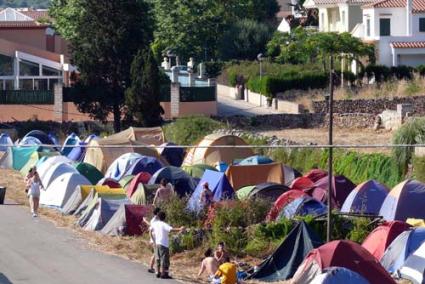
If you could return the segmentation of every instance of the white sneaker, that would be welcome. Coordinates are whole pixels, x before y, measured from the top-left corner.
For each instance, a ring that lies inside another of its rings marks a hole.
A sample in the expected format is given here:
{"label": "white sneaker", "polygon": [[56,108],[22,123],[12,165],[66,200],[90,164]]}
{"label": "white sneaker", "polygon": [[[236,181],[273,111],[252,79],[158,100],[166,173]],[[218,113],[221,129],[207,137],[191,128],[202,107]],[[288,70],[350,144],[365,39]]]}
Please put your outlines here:
{"label": "white sneaker", "polygon": [[37,215],[38,214],[34,213],[33,212],[32,217],[36,218],[34,217],[37,217]]}

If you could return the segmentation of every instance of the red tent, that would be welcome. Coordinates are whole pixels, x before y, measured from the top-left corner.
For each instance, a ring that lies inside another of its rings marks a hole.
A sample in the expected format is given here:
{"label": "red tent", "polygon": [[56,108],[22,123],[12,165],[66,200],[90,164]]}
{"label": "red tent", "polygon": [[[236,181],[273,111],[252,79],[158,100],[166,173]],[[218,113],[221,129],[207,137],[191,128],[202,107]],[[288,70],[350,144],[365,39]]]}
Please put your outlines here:
{"label": "red tent", "polygon": [[308,172],[308,173],[303,176],[307,178],[308,178],[313,182],[315,182],[327,176],[329,174],[325,171],[320,169],[314,169]]}
{"label": "red tent", "polygon": [[279,197],[275,202],[273,206],[269,212],[266,219],[268,221],[274,221],[279,215],[281,210],[288,204],[294,200],[300,197],[307,195],[303,191],[297,190],[290,190],[279,196]]}
{"label": "red tent", "polygon": [[122,204],[109,221],[104,227],[101,231],[101,233],[114,236],[119,236],[123,235],[136,236],[141,235],[149,229],[143,221],[143,218],[147,216],[152,210],[152,206],[134,205],[126,204]]}
{"label": "red tent", "polygon": [[308,189],[314,186],[314,184],[309,178],[305,177],[298,177],[291,183],[290,188],[290,189],[299,190],[303,190]]}
{"label": "red tent", "polygon": [[100,180],[97,185],[108,186],[111,188],[121,188],[121,186],[118,181],[115,180],[111,178],[104,178]]}
{"label": "red tent", "polygon": [[127,189],[127,193],[128,197],[131,197],[137,189],[139,184],[141,183],[143,184],[147,184],[149,181],[152,175],[146,172],[141,172],[135,176],[132,180],[130,184]]}
{"label": "red tent", "polygon": [[351,241],[343,240],[339,240],[330,242],[318,248],[311,251],[307,256],[304,261],[298,269],[293,279],[293,283],[310,283],[312,279],[324,269],[330,267],[343,267],[358,273],[371,283],[377,283],[394,284],[396,283],[389,274],[373,256],[365,249],[360,245]]}
{"label": "red tent", "polygon": [[363,243],[362,246],[373,255],[376,259],[380,261],[386,249],[398,235],[407,230],[411,226],[405,222],[397,221],[393,221],[391,222],[386,222],[378,227],[370,233]]}

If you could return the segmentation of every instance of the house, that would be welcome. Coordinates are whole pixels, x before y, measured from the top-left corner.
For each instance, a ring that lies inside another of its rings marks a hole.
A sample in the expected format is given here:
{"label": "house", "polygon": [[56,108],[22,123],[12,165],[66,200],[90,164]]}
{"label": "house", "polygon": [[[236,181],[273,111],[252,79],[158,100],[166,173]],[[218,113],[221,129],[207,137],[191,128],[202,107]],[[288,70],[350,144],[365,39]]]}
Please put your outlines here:
{"label": "house", "polygon": [[52,90],[55,83],[63,83],[68,86],[70,79],[70,73],[77,69],[69,64],[68,53],[68,45],[66,41],[57,34],[50,26],[47,10],[34,10],[26,8],[20,9],[7,8],[0,11],[0,90]]}
{"label": "house", "polygon": [[361,23],[353,30],[352,34],[362,39],[363,41],[375,44],[377,60],[377,64],[382,64],[388,66],[397,66],[402,65],[417,66],[425,63],[425,0],[380,0],[363,6],[363,18]]}
{"label": "house", "polygon": [[319,31],[324,32],[351,32],[356,26],[358,24],[362,22],[362,5],[364,5],[373,2],[373,0],[307,0],[304,4],[304,8],[317,8],[319,11]]}

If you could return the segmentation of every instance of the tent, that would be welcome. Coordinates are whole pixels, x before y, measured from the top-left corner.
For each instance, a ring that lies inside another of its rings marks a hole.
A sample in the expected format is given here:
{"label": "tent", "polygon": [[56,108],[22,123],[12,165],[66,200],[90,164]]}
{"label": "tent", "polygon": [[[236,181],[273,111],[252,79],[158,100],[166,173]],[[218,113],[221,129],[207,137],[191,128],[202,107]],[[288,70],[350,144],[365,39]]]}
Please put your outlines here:
{"label": "tent", "polygon": [[91,231],[98,231],[102,229],[109,221],[117,211],[121,205],[128,204],[131,202],[127,199],[109,199],[99,198],[96,205],[90,215],[86,223],[82,226],[84,230]]}
{"label": "tent", "polygon": [[259,165],[246,166],[232,165],[227,169],[226,174],[235,191],[245,186],[256,185],[261,183],[272,182],[280,184],[285,184],[292,182],[296,178],[296,174],[291,168],[287,167],[280,163],[271,163],[273,164]]}
{"label": "tent", "polygon": [[415,284],[421,284],[425,283],[425,241],[417,250],[406,259],[406,261],[399,271],[400,276],[405,279],[411,280]]}
{"label": "tent", "polygon": [[317,275],[310,284],[342,284],[340,283],[349,284],[372,284],[359,274],[346,268],[342,267],[330,267],[323,269],[321,274]]}
{"label": "tent", "polygon": [[[39,144],[52,145],[54,145],[55,144],[52,138],[44,132],[39,130],[32,130],[25,135],[21,142],[25,141],[26,139],[24,138],[30,137],[34,138],[40,142]],[[24,145],[26,144],[21,144]]]}
{"label": "tent", "polygon": [[148,185],[140,183],[139,183],[136,190],[132,195],[130,198],[132,204],[139,205],[150,205],[154,202],[153,201],[156,191],[159,187],[159,185]]}
{"label": "tent", "polygon": [[12,139],[10,137],[7,133],[1,133],[0,136],[0,152],[7,152],[7,151],[9,147],[7,146],[12,146],[14,145]]}
{"label": "tent", "polygon": [[18,133],[16,129],[12,126],[4,123],[0,123],[0,133],[7,134],[12,140],[13,141],[17,139]]}
{"label": "tent", "polygon": [[134,164],[135,164],[137,160],[143,157],[143,156],[137,153],[126,153],[117,158],[108,168],[105,174],[105,177],[110,178],[117,180],[119,180],[124,176],[125,176],[129,168]]}
{"label": "tent", "polygon": [[[105,138],[103,139],[93,139],[89,142],[88,147],[84,158],[84,162],[94,165],[96,168],[102,172],[106,172],[108,166],[114,162],[117,158],[124,154],[129,153],[137,153],[142,155],[154,157],[160,159],[158,152],[142,143],[126,139],[121,139]],[[116,147],[104,147],[109,145],[112,145]]]}
{"label": "tent", "polygon": [[84,176],[89,180],[91,184],[96,184],[103,178],[104,178],[103,174],[96,168],[93,165],[81,162],[81,163],[76,164],[75,167],[78,172]]}
{"label": "tent", "polygon": [[49,157],[58,155],[58,152],[42,152],[34,151],[31,155],[27,163],[21,168],[20,173],[24,176],[26,176],[31,168],[37,165],[42,158],[45,157],[46,159]]}
{"label": "tent", "polygon": [[305,190],[314,187],[314,184],[309,178],[305,177],[299,177],[295,179],[294,179],[290,185],[289,187],[292,189],[301,190]]}
{"label": "tent", "polygon": [[391,244],[386,250],[380,261],[383,266],[388,272],[393,273],[400,269],[406,260],[425,240],[425,228],[416,228],[414,229],[405,231],[398,236]]}
{"label": "tent", "polygon": [[269,200],[273,202],[280,196],[285,192],[289,190],[285,185],[274,183],[263,183],[253,186],[248,186],[240,189],[236,192],[238,199],[242,200],[252,198],[260,198]]}
{"label": "tent", "polygon": [[[239,137],[231,135],[215,134],[210,134],[203,138],[203,140],[199,142],[197,146],[190,149],[185,158],[183,165],[207,164],[215,167],[219,162],[224,162],[228,164],[232,164],[234,160],[243,159],[254,155],[253,151],[243,139]],[[242,148],[230,147],[227,148],[211,147],[211,146],[246,146]]]}
{"label": "tent", "polygon": [[[109,199],[125,199],[126,197],[125,193],[124,193],[123,189],[111,189],[114,190],[118,190],[117,192],[107,191],[103,191],[96,192],[100,189],[97,185],[95,189],[92,188],[86,198],[82,198],[83,201],[80,204],[74,211],[71,215],[78,216],[85,215],[87,208],[95,206],[96,202],[97,199],[101,197]],[[107,187],[101,187],[104,188],[109,188]]]}
{"label": "tent", "polygon": [[13,169],[17,170],[21,170],[26,164],[30,159],[32,154],[40,148],[37,146],[32,146],[30,147],[13,147],[8,151],[8,155],[11,155],[12,159],[12,165]]}
{"label": "tent", "polygon": [[84,141],[80,141],[78,144],[78,147],[73,147],[69,154],[66,156],[70,159],[74,161],[82,162],[84,159],[86,153],[87,147],[86,147],[90,142],[91,140],[96,139],[97,136],[93,134],[91,135],[89,135]]}
{"label": "tent", "polygon": [[71,146],[78,146],[80,142],[80,138],[74,133],[71,133],[65,140],[63,146],[61,150],[61,154],[65,156],[69,156],[67,155],[72,151],[73,147]]}
{"label": "tent", "polygon": [[99,193],[103,196],[108,195],[124,195],[125,193],[123,189],[112,189],[106,186],[105,186],[78,185],[72,194],[68,199],[68,200],[64,205],[61,210],[62,213],[66,215],[70,215],[74,213],[91,192],[93,190],[94,193]]}
{"label": "tent", "polygon": [[301,221],[295,226],[272,255],[271,255],[259,265],[258,270],[252,274],[249,278],[267,282],[287,280],[292,278],[298,267],[303,261],[306,256],[311,250],[320,246],[322,242],[318,236],[309,228],[305,222]]}
{"label": "tent", "polygon": [[188,173],[188,174],[194,178],[202,178],[203,175],[206,170],[217,171],[218,171],[217,169],[211,166],[204,164],[197,164],[195,165],[187,166],[183,166],[182,169]]}
{"label": "tent", "polygon": [[164,134],[161,127],[143,128],[130,127],[125,130],[115,134],[108,136],[108,139],[121,140],[136,141],[143,144],[148,145],[153,145],[158,146],[164,143],[165,139]]}
{"label": "tent", "polygon": [[299,197],[308,196],[307,194],[299,190],[289,190],[281,195],[274,203],[272,207],[267,216],[267,221],[272,221],[276,220],[276,219],[283,208],[290,203]]}
{"label": "tent", "polygon": [[91,184],[85,177],[78,173],[69,172],[61,175],[57,178],[47,187],[45,191],[41,191],[40,200],[40,204],[53,207],[60,208],[64,206],[75,190],[78,185],[87,184]]}
{"label": "tent", "polygon": [[185,149],[180,147],[177,147],[176,144],[172,143],[164,143],[159,147],[157,148],[158,152],[169,164],[169,165],[179,167],[182,165],[184,159],[185,153]]}
{"label": "tent", "polygon": [[71,164],[72,162],[71,160],[64,156],[52,156],[54,157],[50,157],[44,160],[41,164],[37,165],[37,170],[39,174],[41,179],[43,179],[51,167],[57,164],[64,163]]}
{"label": "tent", "polygon": [[388,194],[389,190],[386,186],[374,180],[369,180],[359,185],[352,191],[350,193],[344,202],[340,212],[347,213],[352,213],[367,214],[378,215],[382,204]]}
{"label": "tent", "polygon": [[97,185],[100,185],[107,186],[111,188],[121,188],[121,186],[118,181],[115,180],[111,178],[106,178],[106,177],[98,181]]}
{"label": "tent", "polygon": [[[71,164],[63,163],[58,163],[49,168],[49,169],[46,173],[41,179],[42,185],[46,188],[57,178],[62,175],[66,173],[75,173],[79,174],[79,173]],[[91,184],[87,179],[87,182],[83,184]]]}
{"label": "tent", "polygon": [[196,185],[195,181],[184,171],[180,168],[175,167],[171,166],[167,166],[157,171],[151,178],[147,184],[159,184],[162,178],[164,178],[173,185],[176,193],[181,197],[192,194],[195,189]]}
{"label": "tent", "polygon": [[396,220],[405,221],[409,218],[414,218],[425,219],[425,208],[424,204],[425,196],[425,184],[415,180],[406,180],[393,188],[387,196],[382,204],[381,211],[380,209],[379,215],[383,216],[384,219],[389,221]]}
{"label": "tent", "polygon": [[[357,186],[344,176],[340,175],[341,176],[333,176],[332,179],[333,182],[332,187],[333,192],[331,196],[331,204],[332,208],[341,208],[345,200],[351,192],[351,191]],[[315,183],[313,188],[304,191],[321,202],[327,202],[327,194],[329,187],[329,178],[326,176]]]}
{"label": "tent", "polygon": [[237,164],[240,165],[252,165],[269,164],[274,162],[274,161],[268,157],[264,156],[256,155],[244,159]]}
{"label": "tent", "polygon": [[[112,217],[109,221],[103,228],[100,233],[113,236],[120,236],[124,235],[135,236],[142,235],[147,229],[143,222],[143,218],[151,211],[151,208],[141,205],[135,205],[121,204],[119,208]],[[141,228],[144,226],[144,229]]]}
{"label": "tent", "polygon": [[165,164],[161,161],[154,157],[142,156],[133,163],[128,169],[125,174],[126,175],[136,175],[141,172],[145,172],[150,174],[151,175],[152,175],[157,171],[163,167],[167,165],[168,164]]}
{"label": "tent", "polygon": [[126,176],[125,176],[119,180],[119,184],[120,184],[122,188],[126,189],[126,188],[131,182],[135,176],[133,175],[128,175]]}
{"label": "tent", "polygon": [[423,219],[408,218],[405,222],[414,227],[425,227],[425,220]]}
{"label": "tent", "polygon": [[331,267],[343,267],[351,270],[359,274],[372,284],[377,283],[394,284],[396,283],[374,257],[365,249],[360,245],[354,242],[346,240],[337,240],[325,244],[318,248],[311,251],[300,266],[294,276],[291,283],[311,283],[316,276],[322,273],[323,269]]}
{"label": "tent", "polygon": [[318,201],[313,198],[309,196],[303,196],[294,200],[288,204],[284,207],[282,209],[279,215],[278,219],[284,218],[291,219],[297,216],[307,216],[305,215],[319,216],[325,214],[327,211],[327,206],[319,201]]}
{"label": "tent", "polygon": [[218,202],[222,200],[233,199],[234,197],[234,191],[227,178],[224,173],[214,171],[206,170],[200,182],[199,182],[188,203],[188,207],[190,211],[198,212],[203,209],[203,205],[200,200],[203,189],[203,184],[207,181],[209,188],[212,192],[214,196],[213,199],[214,202]]}
{"label": "tent", "polygon": [[394,221],[390,222],[386,222],[376,228],[367,237],[361,245],[372,254],[377,260],[381,260],[382,256],[383,256],[385,251],[395,238],[403,232],[409,229],[410,226],[406,223],[398,221]]}
{"label": "tent", "polygon": [[328,172],[325,171],[320,169],[313,169],[303,176],[309,179],[314,183],[327,176],[328,176]]}
{"label": "tent", "polygon": [[152,176],[148,173],[141,172],[134,177],[130,183],[126,191],[128,196],[131,197],[137,189],[140,183],[141,184],[147,184]]}

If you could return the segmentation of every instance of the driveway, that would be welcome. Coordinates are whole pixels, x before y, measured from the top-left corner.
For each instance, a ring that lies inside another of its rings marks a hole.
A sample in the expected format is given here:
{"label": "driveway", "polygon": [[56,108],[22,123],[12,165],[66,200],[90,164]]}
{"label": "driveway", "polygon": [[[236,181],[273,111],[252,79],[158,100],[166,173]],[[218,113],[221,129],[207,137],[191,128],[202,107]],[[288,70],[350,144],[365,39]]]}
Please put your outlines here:
{"label": "driveway", "polygon": [[235,100],[225,95],[217,95],[218,109],[218,115],[224,117],[238,115],[249,116],[253,116],[273,114],[280,114],[276,110],[267,109],[263,107],[256,106],[245,101],[241,100]]}

